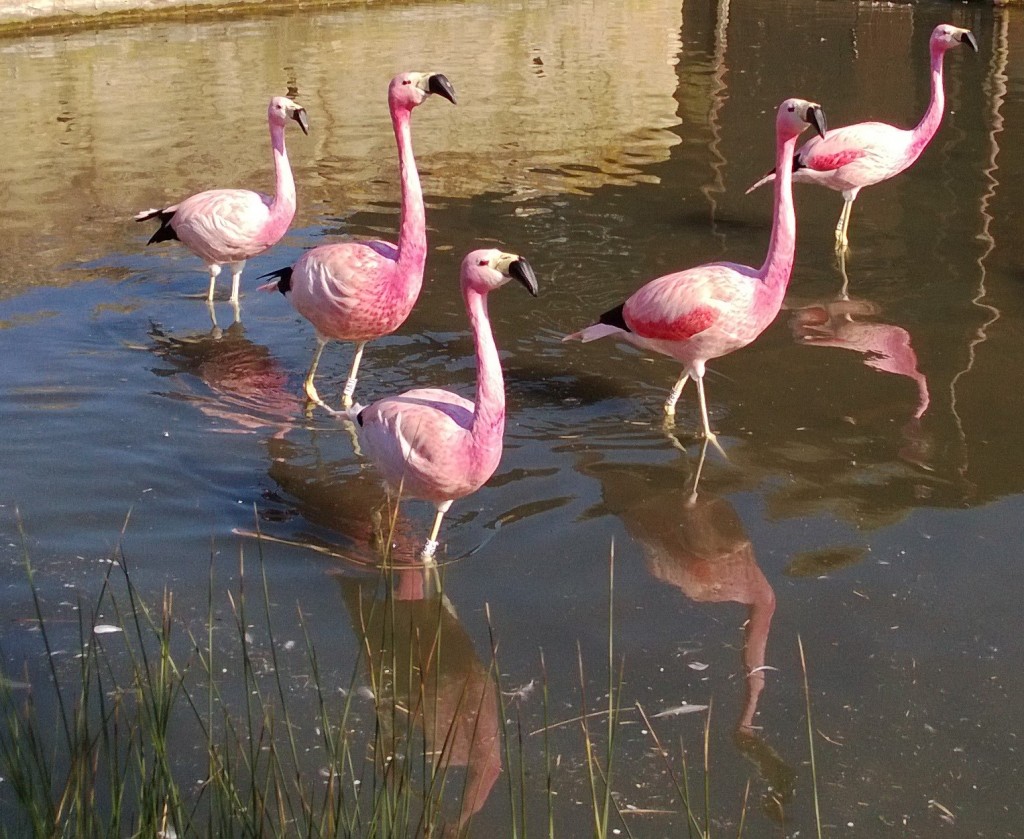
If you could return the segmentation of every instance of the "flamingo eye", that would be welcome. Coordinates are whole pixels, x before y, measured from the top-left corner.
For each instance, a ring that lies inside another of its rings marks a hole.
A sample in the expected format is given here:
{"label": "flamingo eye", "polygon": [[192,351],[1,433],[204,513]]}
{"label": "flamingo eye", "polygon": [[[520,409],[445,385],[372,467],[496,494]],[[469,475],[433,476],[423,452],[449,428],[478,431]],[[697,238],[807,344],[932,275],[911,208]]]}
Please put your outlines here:
{"label": "flamingo eye", "polygon": [[404,85],[409,85],[411,82],[411,80],[407,79],[405,80],[403,80],[402,83]]}
{"label": "flamingo eye", "polygon": [[791,104],[790,106],[789,104],[788,111],[790,112],[794,112],[795,110],[795,106]]}
{"label": "flamingo eye", "polygon": [[483,259],[478,262],[479,266],[483,267],[489,265],[488,260],[484,259]]}

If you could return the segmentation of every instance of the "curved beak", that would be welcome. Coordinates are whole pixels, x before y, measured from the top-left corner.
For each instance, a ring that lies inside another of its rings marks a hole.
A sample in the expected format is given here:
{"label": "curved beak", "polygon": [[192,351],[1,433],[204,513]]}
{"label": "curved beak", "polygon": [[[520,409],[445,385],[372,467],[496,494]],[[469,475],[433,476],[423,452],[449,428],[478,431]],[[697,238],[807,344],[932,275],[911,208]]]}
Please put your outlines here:
{"label": "curved beak", "polygon": [[437,94],[447,99],[454,104],[457,104],[455,92],[453,87],[445,75],[439,74],[431,74],[427,80],[427,92]]}
{"label": "curved beak", "polygon": [[820,137],[824,138],[827,128],[826,118],[820,105],[812,105],[808,108],[807,115],[807,122],[813,127]]}
{"label": "curved beak", "polygon": [[499,264],[499,270],[505,275],[516,280],[526,287],[532,296],[536,297],[538,293],[538,284],[533,268],[526,259],[512,254],[505,254]]}
{"label": "curved beak", "polygon": [[976,39],[972,32],[968,30],[964,30],[960,33],[959,38],[960,42],[969,46],[976,54],[979,50],[978,44]]}
{"label": "curved beak", "polygon": [[291,114],[291,118],[297,122],[304,134],[308,136],[309,130],[309,124],[307,115],[304,108],[299,107]]}

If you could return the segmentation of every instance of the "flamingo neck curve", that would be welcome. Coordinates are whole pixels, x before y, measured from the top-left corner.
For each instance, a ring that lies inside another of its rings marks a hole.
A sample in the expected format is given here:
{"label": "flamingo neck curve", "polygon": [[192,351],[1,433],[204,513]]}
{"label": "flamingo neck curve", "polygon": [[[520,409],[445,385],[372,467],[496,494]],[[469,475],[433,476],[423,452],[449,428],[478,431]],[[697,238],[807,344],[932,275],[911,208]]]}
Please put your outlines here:
{"label": "flamingo neck curve", "polygon": [[296,188],[285,145],[285,125],[270,122],[270,134],[275,174],[275,192],[270,205],[270,213],[268,224],[270,235],[280,237],[290,225],[296,209]]}
{"label": "flamingo neck curve", "polygon": [[427,248],[423,197],[421,185],[413,153],[410,127],[411,109],[391,104],[391,115],[398,149],[401,190],[401,218],[398,245],[397,263],[401,268],[401,275],[414,285],[417,295],[422,281]]}
{"label": "flamingo neck curve", "polygon": [[504,430],[505,410],[505,397],[503,377],[499,356],[489,321],[486,295],[463,284],[463,295],[474,340],[476,355],[477,381],[475,404],[471,433],[475,449],[489,451],[496,445],[500,448]]}
{"label": "flamingo neck curve", "polygon": [[765,260],[757,273],[769,290],[778,293],[780,298],[788,285],[794,259],[796,239],[796,223],[792,192],[792,161],[795,151],[797,135],[787,138],[777,128],[776,175],[774,182],[774,194],[772,232]]}
{"label": "flamingo neck curve", "polygon": [[943,73],[944,57],[946,50],[941,44],[934,44],[931,49],[931,68],[930,72],[931,82],[931,94],[929,104],[921,120],[911,133],[911,141],[907,151],[908,159],[907,165],[914,162],[931,140],[937,131],[941,122],[944,110],[944,92]]}

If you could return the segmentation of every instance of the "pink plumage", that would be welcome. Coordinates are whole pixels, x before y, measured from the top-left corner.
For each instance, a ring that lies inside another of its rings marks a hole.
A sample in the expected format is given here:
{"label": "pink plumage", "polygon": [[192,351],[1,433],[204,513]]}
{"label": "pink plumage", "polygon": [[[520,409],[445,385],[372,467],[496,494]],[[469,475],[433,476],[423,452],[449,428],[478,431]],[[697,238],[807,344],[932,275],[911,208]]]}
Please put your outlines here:
{"label": "pink plumage", "polygon": [[660,277],[644,285],[621,305],[603,314],[597,323],[562,339],[587,342],[613,334],[637,346],[669,356],[683,363],[683,371],[664,405],[666,415],[673,418],[676,403],[688,377],[694,378],[698,388],[704,435],[710,442],[716,442],[709,426],[703,382],[706,362],[748,345],[773,321],[779,311],[790,277],[795,252],[796,223],[792,197],[790,161],[799,135],[810,123],[821,136],[825,133],[825,118],[819,105],[798,99],[789,99],[780,104],[776,122],[776,161],[782,174],[776,181],[771,239],[765,261],[759,269],[731,263],[712,263]]}
{"label": "pink plumage", "polygon": [[419,295],[423,279],[427,249],[425,216],[422,191],[412,149],[410,125],[411,111],[435,92],[454,103],[456,94],[447,78],[441,74],[406,72],[395,77],[389,85],[388,102],[398,148],[401,185],[401,221],[397,246],[383,241],[351,242],[323,245],[306,252],[293,266],[273,274],[278,278],[265,286],[284,292],[298,312],[315,326],[318,346],[303,386],[310,401],[327,409],[314,386],[314,377],[323,349],[330,340],[355,341],[357,346],[351,370],[343,394],[343,406],[350,407],[363,347],[367,341],[392,333],[406,320]]}
{"label": "pink plumage", "polygon": [[355,421],[364,453],[375,463],[389,488],[402,496],[431,501],[438,507],[434,525],[421,556],[427,562],[434,556],[441,520],[454,499],[465,497],[480,488],[493,475],[502,454],[505,411],[504,385],[500,361],[488,319],[487,294],[515,278],[536,296],[537,282],[532,267],[521,257],[492,249],[471,251],[463,260],[460,274],[462,291],[476,347],[477,383],[475,403],[444,389],[417,389],[379,400],[365,408],[351,407],[347,415]]}
{"label": "pink plumage", "polygon": [[148,244],[177,239],[206,263],[210,276],[208,299],[212,303],[216,280],[224,263],[232,270],[231,302],[237,303],[241,276],[246,260],[264,252],[281,239],[293,219],[296,207],[296,190],[285,146],[285,127],[289,119],[295,120],[304,133],[308,135],[308,120],[304,109],[286,97],[273,97],[267,111],[275,171],[275,195],[271,196],[243,189],[216,189],[199,193],[168,207],[143,211],[135,216],[137,222],[157,217],[161,226],[149,240]]}
{"label": "pink plumage", "polygon": [[[822,137],[813,137],[800,148],[787,165],[792,167],[794,181],[818,184],[843,193],[844,206],[835,230],[836,249],[844,250],[848,247],[847,231],[853,203],[861,189],[892,177],[910,167],[917,159],[935,134],[941,122],[944,108],[943,61],[946,51],[960,44],[966,44],[977,53],[978,47],[975,38],[969,30],[943,24],[934,29],[930,38],[931,96],[929,105],[919,124],[913,130],[904,130],[881,122],[865,122],[830,130]],[[782,164],[749,188],[748,193],[775,178]]]}

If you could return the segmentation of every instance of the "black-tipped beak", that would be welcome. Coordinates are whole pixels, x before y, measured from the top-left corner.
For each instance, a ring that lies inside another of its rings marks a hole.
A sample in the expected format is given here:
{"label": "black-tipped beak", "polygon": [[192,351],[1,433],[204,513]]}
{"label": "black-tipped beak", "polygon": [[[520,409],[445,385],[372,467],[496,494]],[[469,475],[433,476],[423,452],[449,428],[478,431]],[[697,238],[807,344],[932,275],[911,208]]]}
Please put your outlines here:
{"label": "black-tipped beak", "polygon": [[308,136],[309,128],[308,118],[304,108],[297,108],[291,117],[296,121],[303,132]]}
{"label": "black-tipped beak", "polygon": [[808,108],[807,120],[813,127],[820,137],[824,138],[827,128],[827,122],[823,111],[820,106],[814,105]]}
{"label": "black-tipped beak", "polygon": [[976,39],[972,32],[966,30],[960,34],[960,38],[961,43],[967,44],[976,54],[979,50],[978,44]]}
{"label": "black-tipped beak", "polygon": [[427,90],[431,93],[438,94],[447,99],[454,104],[457,104],[456,96],[453,87],[447,77],[442,74],[434,74],[429,77]]}
{"label": "black-tipped beak", "polygon": [[532,267],[526,259],[521,257],[510,263],[509,268],[509,276],[517,280],[525,286],[532,296],[536,297],[538,294],[538,285],[536,277]]}

